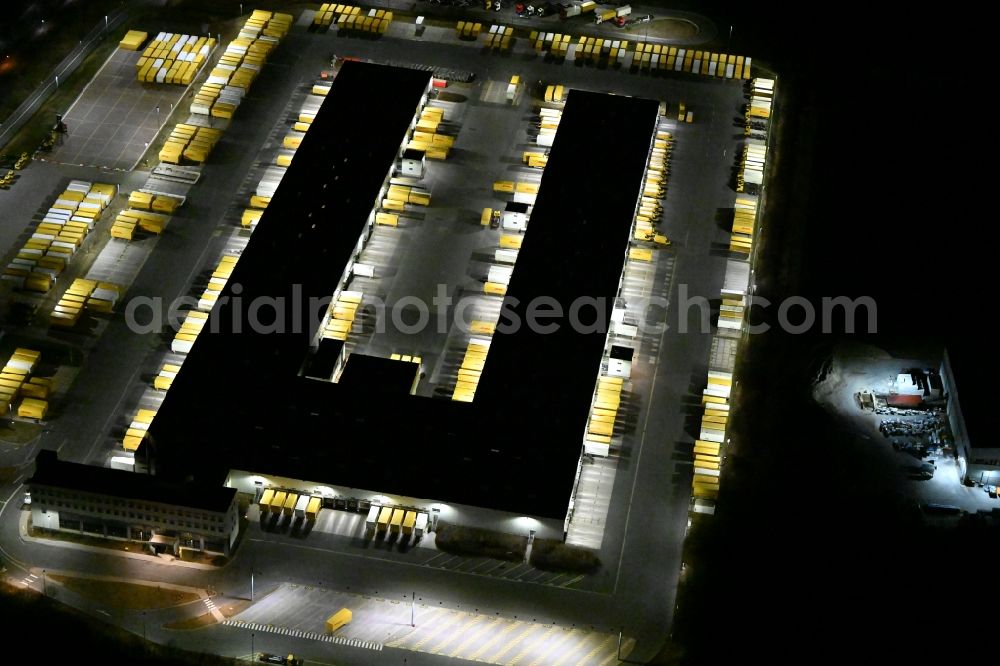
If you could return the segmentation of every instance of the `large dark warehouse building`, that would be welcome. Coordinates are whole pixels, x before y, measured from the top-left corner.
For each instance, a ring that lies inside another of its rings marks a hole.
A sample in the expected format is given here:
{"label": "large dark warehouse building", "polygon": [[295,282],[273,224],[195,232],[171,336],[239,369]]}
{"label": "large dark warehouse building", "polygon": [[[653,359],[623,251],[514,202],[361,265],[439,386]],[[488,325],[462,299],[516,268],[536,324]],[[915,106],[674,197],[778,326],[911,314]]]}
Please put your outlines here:
{"label": "large dark warehouse building", "polygon": [[[342,68],[211,314],[218,327],[199,336],[158,412],[146,442],[156,473],[169,479],[234,485],[248,491],[230,470],[331,487],[358,495],[375,493],[483,508],[535,518],[560,534],[573,488],[590,406],[606,340],[606,332],[579,333],[564,325],[554,334],[538,334],[525,326],[494,334],[473,403],[410,395],[408,376],[400,362],[349,356],[339,384],[306,376],[320,321],[310,321],[308,308],[286,307],[272,334],[243,330],[251,302],[263,298],[302,302],[331,297],[371,223],[371,213],[430,86],[430,73],[349,61]],[[505,298],[508,310],[522,317],[529,301],[538,296],[554,297],[565,309],[581,296],[614,300],[618,291],[645,167],[658,118],[657,101],[572,90],[569,95]],[[581,194],[592,174],[602,174],[600,197]],[[591,141],[604,125],[614,141]],[[605,308],[603,325],[606,331],[611,308]]]}

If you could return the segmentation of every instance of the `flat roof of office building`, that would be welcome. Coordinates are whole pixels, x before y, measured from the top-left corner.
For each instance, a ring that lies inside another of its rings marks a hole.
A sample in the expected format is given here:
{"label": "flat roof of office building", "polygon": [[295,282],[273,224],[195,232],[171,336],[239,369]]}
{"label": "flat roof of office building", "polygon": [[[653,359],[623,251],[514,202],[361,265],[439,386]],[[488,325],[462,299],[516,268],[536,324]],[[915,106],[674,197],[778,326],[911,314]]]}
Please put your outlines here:
{"label": "flat roof of office building", "polygon": [[214,483],[189,484],[171,482],[159,477],[126,471],[59,460],[56,451],[40,450],[35,459],[35,470],[28,483],[131,500],[146,501],[221,513],[225,513],[231,505],[237,491]]}
{"label": "flat roof of office building", "polygon": [[[524,329],[495,335],[473,404],[408,395],[389,395],[364,388],[373,377],[354,376],[343,386],[299,376],[319,321],[307,321],[307,309],[284,308],[280,332],[262,333],[235,326],[255,297],[330,297],[354,250],[384,178],[393,163],[429,78],[426,72],[346,62],[241,257],[223,296],[240,284],[242,303],[216,306],[220,332],[200,335],[153,421],[149,442],[159,472],[180,478],[193,474],[219,481],[231,467],[369,490],[562,519],[566,512],[605,339],[604,333],[578,333],[568,329],[549,336]],[[569,97],[507,295],[524,303],[541,294],[568,306],[576,296],[615,297],[658,108],[654,101],[573,91]],[[601,178],[601,196],[593,197],[585,182]],[[604,128],[614,141],[592,141]]]}

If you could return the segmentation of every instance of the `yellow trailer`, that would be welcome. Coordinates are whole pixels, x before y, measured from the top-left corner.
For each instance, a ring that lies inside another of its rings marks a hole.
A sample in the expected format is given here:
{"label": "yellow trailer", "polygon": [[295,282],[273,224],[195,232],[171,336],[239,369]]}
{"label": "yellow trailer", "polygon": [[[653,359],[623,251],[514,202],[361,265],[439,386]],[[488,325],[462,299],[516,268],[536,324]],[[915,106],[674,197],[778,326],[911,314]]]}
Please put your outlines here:
{"label": "yellow trailer", "polygon": [[352,611],[346,608],[342,608],[328,618],[325,623],[326,631],[333,633],[340,628],[350,623],[352,619]]}
{"label": "yellow trailer", "polygon": [[416,521],[416,511],[406,511],[402,524],[402,533],[405,535],[411,535]]}
{"label": "yellow trailer", "polygon": [[274,496],[270,504],[270,508],[272,513],[280,513],[287,497],[287,493],[283,491],[278,491]]}
{"label": "yellow trailer", "polygon": [[396,507],[393,511],[390,523],[390,530],[392,533],[396,533],[400,532],[401,525],[405,514],[404,510]]}
{"label": "yellow trailer", "polygon": [[486,282],[484,286],[484,293],[492,295],[504,296],[507,290],[506,286],[500,283],[492,282]]}
{"label": "yellow trailer", "polygon": [[391,507],[382,507],[378,517],[377,526],[378,531],[384,531],[386,530],[393,511]]}
{"label": "yellow trailer", "polygon": [[398,227],[398,215],[389,213],[384,213],[378,212],[375,219],[376,224],[385,226]]}
{"label": "yellow trailer", "polygon": [[309,501],[306,510],[306,516],[307,520],[315,520],[320,512],[322,503],[320,497],[312,497]]}
{"label": "yellow trailer", "polygon": [[282,506],[283,508],[283,513],[289,515],[293,513],[296,504],[298,500],[298,494],[296,493],[289,492],[286,497],[284,502]]}
{"label": "yellow trailer", "polygon": [[499,244],[501,248],[512,249],[520,249],[523,241],[523,236],[505,234],[501,236]]}
{"label": "yellow trailer", "polygon": [[274,494],[274,490],[270,488],[265,489],[258,503],[261,513],[269,511],[270,504],[273,498]]}
{"label": "yellow trailer", "polygon": [[44,400],[40,400],[32,398],[24,398],[17,410],[18,417],[39,420],[44,419],[48,408],[48,402]]}

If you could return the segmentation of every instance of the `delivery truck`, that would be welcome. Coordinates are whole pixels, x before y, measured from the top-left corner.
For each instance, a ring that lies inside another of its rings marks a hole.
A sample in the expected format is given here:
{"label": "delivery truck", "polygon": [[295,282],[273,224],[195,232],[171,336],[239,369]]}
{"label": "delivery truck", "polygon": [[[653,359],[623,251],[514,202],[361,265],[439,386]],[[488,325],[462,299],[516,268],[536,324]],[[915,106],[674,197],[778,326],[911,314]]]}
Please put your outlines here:
{"label": "delivery truck", "polygon": [[600,24],[609,21],[620,27],[625,25],[626,17],[631,13],[631,9],[630,5],[621,5],[623,6],[602,9],[595,11],[595,24]]}

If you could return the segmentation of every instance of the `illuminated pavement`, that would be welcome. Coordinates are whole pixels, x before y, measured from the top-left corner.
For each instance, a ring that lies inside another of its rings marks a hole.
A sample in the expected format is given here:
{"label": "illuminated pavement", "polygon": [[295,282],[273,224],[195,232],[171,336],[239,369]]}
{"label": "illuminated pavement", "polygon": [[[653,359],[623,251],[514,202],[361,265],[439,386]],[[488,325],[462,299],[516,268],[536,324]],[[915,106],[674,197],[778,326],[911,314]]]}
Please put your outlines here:
{"label": "illuminated pavement", "polygon": [[[433,607],[403,599],[394,600],[333,592],[317,588],[283,585],[225,624],[242,629],[288,635],[379,651],[386,646],[449,657],[509,666],[520,664],[535,666],[562,665],[595,666],[615,662],[618,655],[618,636],[579,628],[537,623],[525,618],[512,618]],[[325,619],[343,607],[351,609],[353,620],[334,634],[327,634],[324,624]],[[622,656],[626,656],[633,643],[631,639],[623,638]]]}
{"label": "illuminated pavement", "polygon": [[125,170],[133,169],[159,130],[166,122],[174,106],[179,103],[188,89],[182,85],[140,83],[136,78],[135,64],[140,56],[139,52],[116,49],[63,117],[68,131],[49,155],[41,154],[40,159],[61,163]]}
{"label": "illuminated pavement", "polygon": [[[217,573],[181,571],[151,563],[127,563],[127,571],[145,579],[210,580],[227,595],[248,597],[250,567],[274,584],[285,582],[367,592],[374,599],[421,589],[444,604],[407,634],[408,616],[388,639],[408,649],[427,639],[410,657],[410,664],[438,662],[472,638],[460,655],[470,658],[489,641],[473,635],[473,627],[485,633],[497,616],[485,615],[457,640],[441,645],[449,629],[436,638],[426,632],[450,616],[459,630],[480,615],[472,609],[490,604],[505,617],[528,612],[540,622],[515,628],[477,657],[510,664],[526,648],[539,649],[516,663],[577,663],[594,650],[612,662],[618,636],[600,648],[621,625],[640,640],[635,655],[646,659],[660,647],[671,617],[690,486],[690,440],[685,404],[708,353],[708,336],[680,335],[675,331],[643,338],[634,379],[635,407],[623,420],[621,457],[586,469],[583,490],[594,496],[593,510],[573,528],[574,538],[597,539],[603,529],[601,573],[577,583],[513,564],[477,558],[459,558],[420,546],[405,553],[366,545],[356,534],[359,518],[343,512],[323,511],[333,535],[319,530],[299,540],[284,534],[263,533],[253,524],[232,565]],[[531,59],[484,56],[475,49],[416,41],[347,39],[295,30],[271,59],[210,159],[190,199],[139,272],[129,295],[172,297],[200,293],[205,273],[243,232],[234,229],[263,168],[280,145],[294,109],[330,53],[416,61],[476,71],[474,93],[513,74],[586,88],[683,101],[696,111],[697,123],[680,128],[664,219],[676,247],[661,254],[642,287],[657,292],[683,281],[695,292],[716,296],[724,260],[718,249],[729,234],[717,221],[719,210],[732,205],[730,178],[741,95],[739,86],[688,77],[662,77]],[[163,359],[172,335],[137,336],[115,315],[62,404],[63,414],[40,439],[46,448],[61,448],[66,459],[104,463],[109,452],[120,450],[121,435]],[[473,93],[450,161],[429,166],[451,171],[447,178],[465,181],[451,194],[443,188],[433,190],[436,217],[378,232],[388,267],[406,231],[431,232],[438,223],[483,239],[469,245],[478,255],[497,246],[489,231],[478,226],[478,207],[492,204],[491,181],[519,168],[521,144],[505,128],[528,126],[528,116]],[[399,663],[403,656],[387,647],[381,653],[267,632],[267,646],[258,633],[257,649],[293,652],[340,663]],[[54,566],[120,573],[121,561],[75,552],[71,564],[59,549],[20,544],[4,525],[4,542],[23,560]],[[249,653],[250,632],[213,626],[184,639],[193,647],[208,641],[223,655]],[[554,622],[562,626],[601,624],[571,661],[557,661],[545,653],[566,629],[548,631]],[[447,356],[463,342],[451,332],[433,378],[446,386],[452,379]],[[405,269],[418,278],[421,265],[434,285],[433,261],[411,256]],[[489,298],[481,297],[485,308],[473,318],[490,320]],[[117,622],[135,631],[142,630],[137,617]],[[522,640],[501,655],[500,649],[519,636]],[[596,595],[567,587],[601,589]],[[484,173],[469,171],[482,162]]]}
{"label": "illuminated pavement", "polygon": [[251,539],[263,538],[274,543],[302,544],[314,548],[347,554],[362,553],[366,557],[431,568],[454,573],[565,588],[587,585],[588,576],[544,571],[522,562],[513,562],[494,558],[457,555],[437,550],[434,533],[429,533],[416,542],[396,540],[394,536],[366,536],[365,515],[342,510],[324,509],[310,528],[304,530],[301,521],[284,517],[278,520],[270,518],[261,524],[258,507],[252,506],[248,511]]}

